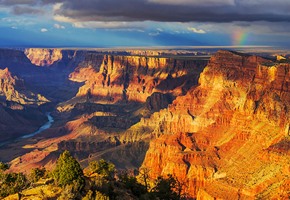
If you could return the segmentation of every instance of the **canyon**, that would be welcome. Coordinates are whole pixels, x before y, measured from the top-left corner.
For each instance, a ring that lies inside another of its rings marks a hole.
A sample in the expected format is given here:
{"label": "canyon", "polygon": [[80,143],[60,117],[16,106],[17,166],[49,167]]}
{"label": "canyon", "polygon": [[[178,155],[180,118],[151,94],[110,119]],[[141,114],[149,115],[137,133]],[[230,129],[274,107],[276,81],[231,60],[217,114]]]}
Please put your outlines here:
{"label": "canyon", "polygon": [[0,132],[1,140],[0,138],[0,143],[6,140],[12,139],[16,137],[21,135],[20,132],[29,132],[35,129],[45,120],[45,116],[36,108],[41,105],[50,102],[45,97],[40,94],[35,94],[28,89],[24,84],[24,80],[12,75],[8,68],[4,68],[6,69],[0,70],[0,110],[1,114],[0,121],[1,125]]}
{"label": "canyon", "polygon": [[[0,65],[3,69],[0,73],[1,119],[0,134],[3,141],[33,132],[47,121],[44,112],[49,110],[54,119],[53,125],[48,129],[30,138],[25,139],[0,147],[0,160],[11,163],[10,170],[28,172],[31,168],[44,166],[48,169],[52,168],[61,152],[68,150],[77,158],[84,168],[91,161],[103,158],[112,162],[120,169],[147,169],[149,177],[153,179],[171,174],[183,185],[183,197],[200,199],[287,199],[290,195],[290,112],[290,64],[286,62],[278,62],[271,57],[266,58],[224,50],[220,50],[209,58],[205,57],[195,57],[192,52],[187,56],[180,56],[176,53],[169,52],[161,53],[157,51],[127,51],[125,54],[85,50],[43,49],[27,49],[23,51],[11,50],[0,50]],[[22,129],[26,126],[29,130]]]}

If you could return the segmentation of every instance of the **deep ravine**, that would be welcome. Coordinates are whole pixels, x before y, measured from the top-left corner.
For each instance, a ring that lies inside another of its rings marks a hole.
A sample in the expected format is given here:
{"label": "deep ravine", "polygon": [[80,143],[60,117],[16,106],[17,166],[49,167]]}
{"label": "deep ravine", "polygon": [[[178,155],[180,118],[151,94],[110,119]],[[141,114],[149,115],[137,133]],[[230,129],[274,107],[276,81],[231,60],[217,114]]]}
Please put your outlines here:
{"label": "deep ravine", "polygon": [[18,141],[22,139],[26,139],[34,136],[41,133],[42,132],[50,128],[52,125],[54,121],[54,118],[52,117],[50,112],[47,112],[46,115],[48,119],[49,120],[36,131],[32,133],[27,134],[15,139],[10,140],[0,143],[0,147],[4,146],[5,145],[9,144],[13,142]]}
{"label": "deep ravine", "polygon": [[36,131],[32,133],[25,135],[19,138],[23,139],[26,139],[34,136],[44,131],[45,130],[50,128],[54,121],[53,117],[50,114],[52,113],[48,112],[47,111],[46,115],[48,119],[49,120]]}

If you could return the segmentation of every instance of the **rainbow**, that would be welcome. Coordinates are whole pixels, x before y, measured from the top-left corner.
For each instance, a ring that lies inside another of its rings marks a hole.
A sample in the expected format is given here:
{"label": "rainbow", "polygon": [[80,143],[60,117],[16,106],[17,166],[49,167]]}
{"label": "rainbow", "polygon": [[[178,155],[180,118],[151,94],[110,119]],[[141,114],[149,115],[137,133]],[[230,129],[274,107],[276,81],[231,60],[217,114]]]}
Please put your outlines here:
{"label": "rainbow", "polygon": [[237,29],[233,31],[232,34],[232,45],[235,46],[240,46],[245,45],[249,36],[249,35],[245,30],[239,29]]}

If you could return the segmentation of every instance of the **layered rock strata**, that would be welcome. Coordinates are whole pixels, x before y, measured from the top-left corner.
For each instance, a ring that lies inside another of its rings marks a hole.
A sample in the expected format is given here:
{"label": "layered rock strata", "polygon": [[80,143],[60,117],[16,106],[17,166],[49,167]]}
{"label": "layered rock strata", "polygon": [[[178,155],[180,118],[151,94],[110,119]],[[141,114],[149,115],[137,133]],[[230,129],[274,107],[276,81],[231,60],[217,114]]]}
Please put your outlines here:
{"label": "layered rock strata", "polygon": [[201,74],[198,87],[190,89],[185,96],[177,97],[169,108],[156,113],[149,119],[140,120],[143,126],[151,127],[151,135],[156,138],[151,141],[142,167],[150,169],[149,174],[154,178],[160,175],[172,174],[177,177],[179,181],[183,183],[185,195],[200,199],[256,199],[285,198],[289,195],[290,187],[289,183],[290,173],[289,129],[290,117],[290,64],[276,64],[262,58],[254,56],[248,56],[226,51],[220,51],[212,57],[208,65]]}
{"label": "layered rock strata", "polygon": [[95,98],[95,100],[101,100],[107,103],[126,102],[140,102],[144,103],[148,97],[155,92],[167,93],[171,93],[175,96],[183,94],[193,85],[197,84],[197,78],[200,73],[207,62],[206,60],[181,59],[135,56],[121,56],[88,54],[85,59],[70,77],[71,80],[81,82],[85,81],[85,85],[79,89],[77,96],[79,97],[83,96],[84,97],[90,96]]}

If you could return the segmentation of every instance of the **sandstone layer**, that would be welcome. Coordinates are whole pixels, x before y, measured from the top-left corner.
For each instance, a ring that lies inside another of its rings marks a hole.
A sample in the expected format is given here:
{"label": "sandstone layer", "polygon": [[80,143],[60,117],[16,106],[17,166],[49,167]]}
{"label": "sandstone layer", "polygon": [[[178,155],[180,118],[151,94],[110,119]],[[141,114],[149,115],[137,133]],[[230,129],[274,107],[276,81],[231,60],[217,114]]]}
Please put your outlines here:
{"label": "sandstone layer", "polygon": [[281,199],[289,197],[290,187],[289,183],[290,173],[290,153],[289,149],[290,137],[289,133],[290,113],[290,65],[276,63],[254,56],[248,56],[226,51],[220,51],[212,57],[208,65],[201,74],[198,87],[190,89],[185,96],[178,97],[169,108],[156,113],[149,119],[140,121],[145,126],[149,125],[153,131],[150,133],[156,138],[151,141],[142,167],[150,169],[149,174],[154,178],[159,175],[173,174],[180,182],[184,183],[184,191],[186,196],[201,199],[270,199],[274,198]]}
{"label": "sandstone layer", "polygon": [[81,82],[85,81],[85,85],[79,89],[77,96],[88,96],[95,97],[96,100],[102,100],[108,103],[125,102],[140,102],[144,103],[148,97],[152,95],[154,92],[171,93],[175,96],[183,94],[193,85],[197,84],[197,78],[207,61],[206,60],[180,59],[154,57],[136,56],[121,56],[88,54],[85,59],[85,60],[70,76],[70,80]]}

